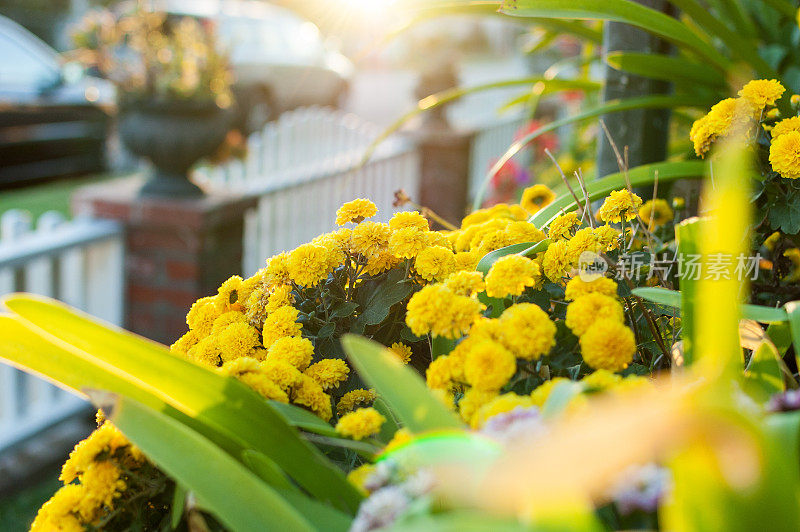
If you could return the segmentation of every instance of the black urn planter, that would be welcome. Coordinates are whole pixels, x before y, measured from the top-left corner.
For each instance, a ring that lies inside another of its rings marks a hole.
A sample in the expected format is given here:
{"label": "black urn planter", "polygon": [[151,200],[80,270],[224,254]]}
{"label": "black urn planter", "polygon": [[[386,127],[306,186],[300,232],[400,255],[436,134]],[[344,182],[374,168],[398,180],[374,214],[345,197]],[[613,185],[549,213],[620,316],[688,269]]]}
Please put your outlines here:
{"label": "black urn planter", "polygon": [[131,152],[152,162],[153,172],[140,191],[140,196],[153,197],[195,197],[204,195],[202,189],[189,180],[188,171],[200,158],[212,154],[223,142],[235,118],[235,113],[230,109],[222,109],[212,103],[184,102],[136,102],[123,106],[120,113],[119,128],[121,140]]}

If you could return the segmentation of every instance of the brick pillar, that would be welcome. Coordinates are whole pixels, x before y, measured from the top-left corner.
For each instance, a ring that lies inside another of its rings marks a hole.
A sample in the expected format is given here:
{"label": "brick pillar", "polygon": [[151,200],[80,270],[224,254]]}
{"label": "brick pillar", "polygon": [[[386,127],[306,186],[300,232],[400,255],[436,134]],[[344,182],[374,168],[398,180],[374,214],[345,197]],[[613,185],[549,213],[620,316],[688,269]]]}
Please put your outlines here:
{"label": "brick pillar", "polygon": [[133,332],[168,345],[186,331],[185,315],[193,302],[199,298],[215,293],[218,286],[232,275],[241,273],[242,265],[244,221],[245,212],[255,206],[257,198],[228,195],[209,195],[201,198],[183,199],[140,198],[136,195],[143,181],[137,177],[84,187],[72,197],[74,212],[120,221],[126,229],[125,283],[125,327]]}
{"label": "brick pillar", "polygon": [[[419,132],[416,137],[421,161],[421,178],[419,196],[419,203],[431,209],[444,219],[458,226],[466,213],[468,196],[471,133],[458,132],[444,128]],[[442,229],[437,225],[434,229]]]}

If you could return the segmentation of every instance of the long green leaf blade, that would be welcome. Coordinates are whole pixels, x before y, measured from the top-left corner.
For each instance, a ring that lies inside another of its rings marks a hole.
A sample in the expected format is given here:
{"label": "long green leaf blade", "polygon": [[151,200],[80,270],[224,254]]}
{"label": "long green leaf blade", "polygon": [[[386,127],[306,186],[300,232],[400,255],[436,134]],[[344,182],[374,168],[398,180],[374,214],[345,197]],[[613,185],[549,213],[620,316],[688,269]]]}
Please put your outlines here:
{"label": "long green leaf blade", "polygon": [[729,86],[724,76],[717,71],[713,70],[702,64],[690,61],[684,58],[660,54],[616,51],[607,53],[606,59],[609,65],[616,69],[628,72],[637,75],[654,79],[670,81],[682,81],[693,84],[701,84],[716,90],[726,90]]}
{"label": "long green leaf blade", "polygon": [[430,392],[418,374],[403,364],[384,347],[376,342],[354,335],[346,335],[341,339],[344,350],[362,378],[382,397],[408,429],[415,433],[445,429],[464,429],[464,424],[434,396]]}
{"label": "long green leaf blade", "polygon": [[[311,531],[315,528],[291,505],[275,491],[223,451],[209,441],[176,420],[125,397],[117,397],[111,410],[110,420],[161,469],[178,482],[193,492],[201,506],[211,512],[232,530],[259,532],[264,530],[287,531]],[[106,409],[107,394],[102,394],[101,406]]]}

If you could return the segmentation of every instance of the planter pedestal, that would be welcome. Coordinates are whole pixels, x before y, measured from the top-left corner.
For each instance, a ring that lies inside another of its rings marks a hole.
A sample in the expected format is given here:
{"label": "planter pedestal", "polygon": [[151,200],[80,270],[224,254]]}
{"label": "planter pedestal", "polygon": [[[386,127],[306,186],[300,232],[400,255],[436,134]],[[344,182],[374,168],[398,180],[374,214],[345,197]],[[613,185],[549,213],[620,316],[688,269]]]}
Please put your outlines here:
{"label": "planter pedestal", "polygon": [[257,198],[232,195],[212,195],[181,199],[146,197],[138,196],[145,178],[137,176],[84,187],[73,196],[73,211],[79,214],[89,214],[95,217],[118,220],[125,226],[125,327],[138,334],[169,345],[187,330],[185,316],[193,302],[202,297],[216,293],[218,286],[232,275],[241,274],[245,213],[256,206]]}

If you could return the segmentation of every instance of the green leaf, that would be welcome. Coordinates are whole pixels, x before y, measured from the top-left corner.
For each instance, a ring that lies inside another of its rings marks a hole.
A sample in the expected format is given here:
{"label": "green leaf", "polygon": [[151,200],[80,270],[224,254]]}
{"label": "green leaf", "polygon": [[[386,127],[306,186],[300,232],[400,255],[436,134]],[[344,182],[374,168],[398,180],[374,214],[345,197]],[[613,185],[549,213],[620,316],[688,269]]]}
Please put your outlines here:
{"label": "green leaf", "polygon": [[[629,170],[628,174],[632,187],[636,187],[652,185],[657,172],[659,183],[664,183],[683,178],[700,178],[704,175],[706,163],[699,161],[687,161],[683,162],[671,162],[643,165]],[[557,197],[553,202],[534,214],[529,220],[540,228],[544,227],[562,212],[569,212],[575,210],[578,206],[574,199],[565,188],[559,188],[555,190]],[[587,192],[591,201],[604,198],[612,191],[626,188],[626,181],[623,173],[617,173],[586,183]]]}
{"label": "green leaf", "polygon": [[269,401],[269,404],[291,425],[305,431],[327,436],[337,436],[338,434],[332,426],[317,416],[306,410],[291,404],[283,403],[275,401]]}
{"label": "green leaf", "polygon": [[434,396],[430,392],[421,378],[415,371],[402,363],[382,345],[362,337],[349,334],[342,337],[342,345],[350,360],[363,380],[376,390],[396,414],[406,427],[414,433],[430,430],[454,428],[464,428],[464,424]]}
{"label": "green leaf", "polygon": [[516,520],[506,517],[494,516],[490,514],[473,510],[456,510],[444,513],[410,516],[400,520],[389,529],[393,532],[417,532],[421,531],[430,532],[477,532],[481,531],[504,532],[530,532],[539,528],[534,529]]}
{"label": "green leaf", "polygon": [[690,61],[684,58],[660,54],[653,54],[633,52],[612,51],[607,54],[606,59],[609,65],[616,69],[649,78],[674,82],[681,81],[693,84],[701,84],[717,90],[727,90],[728,85],[724,76],[717,71],[709,68],[705,65]]}
{"label": "green leaf", "polygon": [[772,342],[762,341],[758,348],[753,353],[747,369],[744,374],[744,380],[745,390],[749,392],[753,398],[760,402],[765,402],[774,394],[784,390],[782,370],[778,362],[779,355]]}
{"label": "green leaf", "polygon": [[621,22],[636,26],[672,42],[686,47],[708,60],[711,66],[725,72],[730,66],[731,62],[684,24],[663,13],[628,0],[505,0],[500,11],[511,16],[525,17],[569,19],[595,19]]}
{"label": "green leaf", "polygon": [[[105,326],[54,301],[32,296],[16,295],[5,299],[5,305],[18,315],[12,318],[0,316],[0,332],[15,331],[1,336],[0,355],[54,379],[75,390],[92,387],[120,393],[170,414],[177,410],[183,414],[176,417],[224,448],[238,460],[245,449],[255,449],[272,459],[292,478],[316,497],[355,512],[361,497],[344,476],[322,453],[307,442],[259,395],[235,379],[223,376],[170,354],[163,346],[111,326]],[[170,410],[163,410],[163,404],[170,405]]]}
{"label": "green leaf", "polygon": [[793,301],[785,304],[784,308],[787,313],[789,326],[794,345],[797,360],[800,360],[800,355],[797,353],[800,349],[800,301]]}
{"label": "green leaf", "polygon": [[431,341],[431,357],[433,361],[440,356],[446,355],[452,351],[455,347],[455,341],[444,337],[433,337]]}
{"label": "green leaf", "polygon": [[170,524],[172,530],[176,530],[178,527],[183,517],[186,502],[186,498],[188,491],[178,483],[175,484],[170,511]]}
{"label": "green leaf", "polygon": [[[634,295],[655,303],[676,308],[682,308],[682,296],[681,292],[658,287],[642,287],[631,290]],[[749,304],[745,304],[741,306],[743,318],[749,319],[763,323],[777,323],[786,322],[790,317],[784,309],[761,306]]]}
{"label": "green leaf", "polygon": [[777,445],[782,447],[786,464],[796,464],[800,463],[800,411],[792,411],[794,412],[777,413],[770,415],[765,419],[766,431]]}
{"label": "green leaf", "polygon": [[413,291],[413,284],[404,280],[404,272],[396,270],[389,273],[386,278],[382,281],[374,292],[370,295],[365,304],[362,312],[355,321],[357,322],[353,329],[362,331],[366,325],[375,325],[384,321],[388,316],[390,308],[404,299]]}
{"label": "green leaf", "polygon": [[260,452],[248,449],[242,452],[242,461],[251,471],[268,484],[273,487],[281,490],[296,491],[297,489],[286,477],[280,468],[270,459]]}
{"label": "green leaf", "polygon": [[784,196],[776,196],[768,206],[768,219],[772,228],[783,232],[787,234],[797,234],[800,230],[800,191],[789,187],[788,193]]}
{"label": "green leaf", "polygon": [[[315,529],[301,514],[275,491],[210,441],[174,419],[126,397],[118,397],[114,402],[109,419],[164,472],[194,493],[200,505],[212,513],[231,530],[256,532],[266,530],[287,531],[310,531]],[[101,402],[104,409],[108,406]]]}

